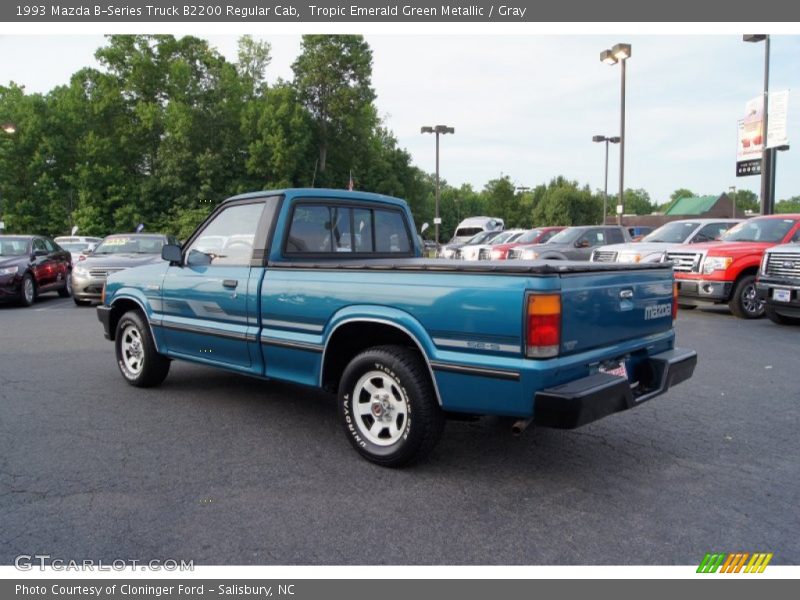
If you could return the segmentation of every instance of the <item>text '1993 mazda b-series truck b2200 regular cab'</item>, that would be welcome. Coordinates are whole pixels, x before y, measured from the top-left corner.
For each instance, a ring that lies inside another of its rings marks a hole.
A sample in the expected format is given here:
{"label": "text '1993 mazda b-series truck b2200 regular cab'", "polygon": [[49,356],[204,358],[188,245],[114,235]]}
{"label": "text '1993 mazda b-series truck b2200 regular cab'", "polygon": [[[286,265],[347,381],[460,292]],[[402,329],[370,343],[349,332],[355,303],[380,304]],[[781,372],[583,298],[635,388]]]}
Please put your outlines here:
{"label": "text '1993 mazda b-series truck b2200 regular cab'", "polygon": [[138,387],[156,386],[166,378],[171,359],[183,359],[253,376],[324,388],[337,393],[339,418],[350,442],[363,457],[384,466],[399,466],[421,458],[436,445],[448,414],[516,416],[517,431],[530,424],[572,429],[647,401],[693,375],[696,352],[674,347],[675,289],[671,267],[662,263],[630,265],[562,261],[485,261],[478,263],[423,258],[410,211],[404,201],[376,194],[322,189],[295,189],[236,196],[222,203],[181,247],[165,245],[162,263],[125,270],[108,277],[98,314],[107,338],[114,341],[118,366],[125,380]]}

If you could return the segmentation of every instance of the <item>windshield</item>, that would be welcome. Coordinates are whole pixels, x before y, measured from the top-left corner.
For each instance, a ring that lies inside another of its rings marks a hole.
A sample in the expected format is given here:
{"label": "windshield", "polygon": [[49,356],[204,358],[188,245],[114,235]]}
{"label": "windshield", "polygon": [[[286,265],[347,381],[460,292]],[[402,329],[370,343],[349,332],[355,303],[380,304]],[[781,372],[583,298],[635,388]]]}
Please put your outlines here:
{"label": "windshield", "polygon": [[486,231],[482,231],[465,242],[465,245],[475,244],[479,244],[492,238],[497,233],[495,232]]}
{"label": "windshield", "polygon": [[526,232],[521,235],[516,241],[521,244],[530,243],[535,242],[537,238],[541,235],[541,229],[534,229]]}
{"label": "windshield", "polygon": [[100,255],[129,253],[138,254],[159,254],[165,242],[161,236],[110,236],[103,241],[97,248],[93,254]]}
{"label": "windshield", "polygon": [[584,231],[583,229],[573,228],[567,228],[553,236],[547,243],[554,244],[569,244],[576,240]]}
{"label": "windshield", "polygon": [[752,219],[735,226],[722,235],[720,239],[725,242],[767,242],[774,243],[782,241],[786,235],[794,225],[796,221],[791,219],[767,218],[765,219]]}
{"label": "windshield", "polygon": [[69,252],[80,252],[86,250],[91,245],[88,243],[60,243],[59,245],[65,250]]}
{"label": "windshield", "polygon": [[643,238],[641,242],[654,242],[673,243],[677,244],[684,243],[699,224],[698,222],[671,222],[660,227]]}
{"label": "windshield", "polygon": [[490,243],[492,245],[501,244],[512,240],[521,235],[521,232],[507,231],[501,233],[492,239]]}
{"label": "windshield", "polygon": [[21,256],[27,254],[28,248],[29,240],[24,238],[4,238],[0,240],[0,256],[6,257],[17,256]]}
{"label": "windshield", "polygon": [[478,234],[486,232],[482,227],[463,227],[457,229],[453,237],[460,238],[469,238]]}

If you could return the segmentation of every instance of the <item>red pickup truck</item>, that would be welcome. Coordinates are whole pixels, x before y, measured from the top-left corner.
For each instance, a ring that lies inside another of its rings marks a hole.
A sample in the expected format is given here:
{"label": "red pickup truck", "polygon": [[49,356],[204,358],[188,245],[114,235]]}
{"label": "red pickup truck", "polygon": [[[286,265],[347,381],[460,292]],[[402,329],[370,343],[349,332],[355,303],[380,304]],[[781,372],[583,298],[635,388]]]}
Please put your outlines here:
{"label": "red pickup truck", "polygon": [[727,303],[735,317],[748,319],[761,317],[764,313],[764,302],[758,296],[756,289],[756,277],[764,252],[775,245],[789,242],[800,228],[800,213],[754,217],[741,223],[724,233],[719,241],[673,247],[667,252],[666,259],[672,261],[679,294],[679,302],[682,308],[694,308],[699,305]]}

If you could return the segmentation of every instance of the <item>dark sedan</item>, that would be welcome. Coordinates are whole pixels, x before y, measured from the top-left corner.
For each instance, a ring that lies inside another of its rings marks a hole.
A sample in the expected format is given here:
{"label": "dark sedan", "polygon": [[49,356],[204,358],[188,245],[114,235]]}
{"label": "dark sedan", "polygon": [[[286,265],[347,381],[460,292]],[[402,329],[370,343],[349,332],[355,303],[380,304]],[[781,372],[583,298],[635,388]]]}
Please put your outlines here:
{"label": "dark sedan", "polygon": [[64,298],[70,296],[72,287],[71,278],[72,265],[70,253],[65,251],[47,237],[26,235],[1,235],[0,240],[0,300],[17,302],[24,306],[31,306],[39,294],[54,291]]}
{"label": "dark sedan", "polygon": [[86,305],[101,299],[102,288],[109,274],[129,268],[153,263],[161,261],[161,247],[166,244],[178,244],[173,237],[160,234],[115,234],[105,238],[87,258],[76,265],[73,274],[73,297],[76,305]]}

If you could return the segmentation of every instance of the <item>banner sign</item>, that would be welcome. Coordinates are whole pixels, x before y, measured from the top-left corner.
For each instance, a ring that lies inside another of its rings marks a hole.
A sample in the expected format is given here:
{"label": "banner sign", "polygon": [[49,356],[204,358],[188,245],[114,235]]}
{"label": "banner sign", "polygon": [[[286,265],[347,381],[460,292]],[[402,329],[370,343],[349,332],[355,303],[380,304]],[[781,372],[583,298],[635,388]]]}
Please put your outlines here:
{"label": "banner sign", "polygon": [[453,1],[415,0],[394,3],[383,0],[351,0],[347,2],[332,2],[328,0],[289,0],[285,1],[233,0],[195,2],[146,0],[40,0],[25,2],[18,1],[0,3],[0,20],[33,23],[56,22],[235,22],[409,22],[634,22],[779,22],[800,21],[800,3],[788,3],[783,0],[761,0],[755,12],[751,0],[727,0],[724,12],[715,3],[692,0],[673,0],[667,3],[635,2],[628,0],[610,0],[600,3],[589,0],[573,0],[569,2],[534,2],[515,0],[509,3],[496,3],[489,0],[457,0]]}
{"label": "banner sign", "polygon": [[763,131],[763,96],[759,96],[748,101],[745,106],[745,117],[738,121],[737,138],[736,177],[758,175],[761,171],[761,160],[766,141],[766,148],[774,148],[788,145],[787,116],[789,101],[789,90],[769,93],[768,117],[768,140],[764,140]]}

